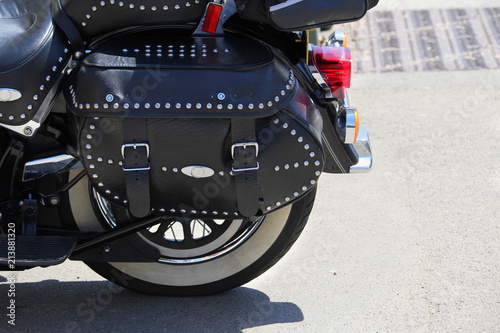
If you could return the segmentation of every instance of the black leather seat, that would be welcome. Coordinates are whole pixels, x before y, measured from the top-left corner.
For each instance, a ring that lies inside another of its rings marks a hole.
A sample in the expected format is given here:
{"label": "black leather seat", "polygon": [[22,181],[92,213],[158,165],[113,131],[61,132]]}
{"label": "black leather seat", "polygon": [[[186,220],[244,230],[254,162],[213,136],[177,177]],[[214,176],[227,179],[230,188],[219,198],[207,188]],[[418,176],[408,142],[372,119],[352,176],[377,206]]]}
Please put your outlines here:
{"label": "black leather seat", "polygon": [[177,24],[193,22],[199,21],[203,16],[208,0],[84,0],[59,0],[65,12],[73,22],[84,39],[88,40],[94,37],[119,29],[136,26],[144,26]]}
{"label": "black leather seat", "polygon": [[46,43],[50,42],[50,37],[54,28],[52,23],[52,19],[50,7],[50,0],[31,0],[27,1],[11,0],[0,1],[0,72],[4,72],[9,71],[24,64],[34,57],[37,53]]}

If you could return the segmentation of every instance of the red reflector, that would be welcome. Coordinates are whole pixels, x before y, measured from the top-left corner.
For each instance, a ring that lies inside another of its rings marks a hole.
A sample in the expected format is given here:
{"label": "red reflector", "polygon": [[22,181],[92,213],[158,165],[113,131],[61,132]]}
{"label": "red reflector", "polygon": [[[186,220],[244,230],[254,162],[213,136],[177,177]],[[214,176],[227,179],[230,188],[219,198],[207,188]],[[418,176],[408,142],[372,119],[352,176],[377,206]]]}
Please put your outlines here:
{"label": "red reflector", "polygon": [[204,21],[202,27],[202,31],[207,32],[213,34],[216,32],[220,17],[222,12],[223,6],[219,4],[211,3],[209,3],[206,10]]}
{"label": "red reflector", "polygon": [[350,88],[351,80],[351,54],[350,49],[345,47],[325,46],[313,46],[313,60],[320,73],[333,92],[342,87],[346,88]]}

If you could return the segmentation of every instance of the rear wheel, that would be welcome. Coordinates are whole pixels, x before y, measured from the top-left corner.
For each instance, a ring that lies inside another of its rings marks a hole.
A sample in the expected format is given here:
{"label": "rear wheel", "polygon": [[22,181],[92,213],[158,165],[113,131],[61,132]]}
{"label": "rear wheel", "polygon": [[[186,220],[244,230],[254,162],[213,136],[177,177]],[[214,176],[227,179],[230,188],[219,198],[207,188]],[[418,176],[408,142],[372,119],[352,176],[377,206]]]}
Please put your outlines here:
{"label": "rear wheel", "polygon": [[[297,201],[263,217],[242,220],[214,219],[197,219],[177,218],[166,221],[132,235],[135,243],[141,242],[146,246],[156,247],[162,255],[158,262],[85,262],[89,267],[105,278],[124,287],[148,294],[165,295],[199,295],[216,293],[237,287],[260,275],[276,263],[289,249],[299,236],[306,223],[314,202],[315,192],[314,189]],[[104,229],[98,221],[104,219],[111,229],[116,222],[113,207],[94,191],[89,194],[88,188],[83,181],[70,192],[70,204],[73,210],[73,216],[79,228],[86,231]],[[89,207],[98,207],[95,209],[89,211]],[[81,213],[86,210],[86,214]]]}

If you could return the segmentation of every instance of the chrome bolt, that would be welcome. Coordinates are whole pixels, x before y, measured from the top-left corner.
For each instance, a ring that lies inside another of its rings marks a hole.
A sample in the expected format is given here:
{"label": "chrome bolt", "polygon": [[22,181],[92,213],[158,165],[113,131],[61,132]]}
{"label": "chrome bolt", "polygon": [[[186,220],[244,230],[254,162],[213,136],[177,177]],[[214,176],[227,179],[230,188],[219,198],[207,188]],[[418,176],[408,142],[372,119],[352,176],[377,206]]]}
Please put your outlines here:
{"label": "chrome bolt", "polygon": [[110,103],[114,101],[114,95],[110,94],[107,94],[105,98],[107,102],[111,102]]}
{"label": "chrome bolt", "polygon": [[226,99],[226,95],[223,93],[219,93],[217,96],[218,100],[220,101],[224,101]]}
{"label": "chrome bolt", "polygon": [[50,204],[54,206],[58,205],[60,203],[60,199],[58,197],[54,196],[55,197],[51,197],[50,200]]}
{"label": "chrome bolt", "polygon": [[30,127],[28,126],[24,128],[23,131],[24,135],[28,136],[32,136],[33,134],[33,129]]}

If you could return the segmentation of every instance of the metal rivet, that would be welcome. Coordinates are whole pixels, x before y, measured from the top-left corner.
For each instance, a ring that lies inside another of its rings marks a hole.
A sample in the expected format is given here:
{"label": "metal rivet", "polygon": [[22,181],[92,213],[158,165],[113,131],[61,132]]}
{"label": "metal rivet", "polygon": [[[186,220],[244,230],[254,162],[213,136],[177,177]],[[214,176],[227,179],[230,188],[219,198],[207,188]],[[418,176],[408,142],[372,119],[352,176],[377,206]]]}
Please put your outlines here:
{"label": "metal rivet", "polygon": [[173,168],[172,171],[176,173],[178,172],[178,168]]}
{"label": "metal rivet", "polygon": [[93,130],[97,127],[96,126],[92,124],[88,127],[92,130]]}
{"label": "metal rivet", "polygon": [[298,142],[303,142],[303,137],[298,137]]}
{"label": "metal rivet", "polygon": [[279,166],[275,166],[275,171],[279,171],[280,169],[280,167]]}
{"label": "metal rivet", "polygon": [[197,103],[196,106],[197,109],[201,109],[202,108],[202,104],[201,103]]}
{"label": "metal rivet", "polygon": [[237,108],[240,110],[242,110],[244,106],[242,105],[244,104],[238,104]]}
{"label": "metal rivet", "polygon": [[103,160],[103,158],[102,157],[98,157],[97,160],[98,162],[102,162]]}
{"label": "metal rivet", "polygon": [[114,162],[114,160],[112,159],[108,159],[108,164],[113,164]]}
{"label": "metal rivet", "polygon": [[294,195],[296,197],[300,196],[299,195],[299,193],[298,192],[294,192],[293,196]]}
{"label": "metal rivet", "polygon": [[285,164],[284,168],[287,170],[291,167],[290,166],[289,164]]}
{"label": "metal rivet", "polygon": [[275,123],[273,124],[278,124],[280,122],[278,118],[277,118],[276,119],[275,118],[273,122]]}
{"label": "metal rivet", "polygon": [[86,144],[85,148],[86,146],[86,149],[90,150],[92,147],[90,144]]}
{"label": "metal rivet", "polygon": [[34,101],[38,100],[39,96],[38,95],[34,95],[33,98],[33,100],[36,100]]}
{"label": "metal rivet", "polygon": [[270,101],[267,103],[268,107],[272,107],[273,104],[272,101]]}
{"label": "metal rivet", "polygon": [[177,102],[175,106],[178,110],[179,109],[182,107],[182,104],[178,103]]}
{"label": "metal rivet", "polygon": [[108,109],[109,108],[109,104],[105,103],[104,102],[103,107],[104,109]]}
{"label": "metal rivet", "polygon": [[320,172],[319,170],[315,172],[315,175],[319,177],[321,174],[321,170]]}
{"label": "metal rivet", "polygon": [[304,164],[304,166],[309,166],[309,161],[305,161]]}
{"label": "metal rivet", "polygon": [[155,106],[156,109],[158,109],[162,106],[161,105],[160,103],[156,103]]}
{"label": "metal rivet", "polygon": [[291,200],[290,197],[285,197],[285,201],[288,202]]}
{"label": "metal rivet", "polygon": [[307,186],[303,186],[302,189],[304,191],[306,191],[308,189]]}
{"label": "metal rivet", "polygon": [[140,108],[140,104],[139,103],[135,103],[134,106],[135,109],[139,109]]}
{"label": "metal rivet", "polygon": [[315,161],[315,166],[319,166],[321,164],[320,161]]}
{"label": "metal rivet", "polygon": [[21,119],[25,119],[26,118],[26,114],[21,114],[20,117]]}
{"label": "metal rivet", "polygon": [[297,162],[295,164],[294,162],[294,167],[297,168],[298,168],[300,164]]}
{"label": "metal rivet", "polygon": [[234,106],[232,105],[234,104],[228,104],[227,107],[229,110],[232,110]]}
{"label": "metal rivet", "polygon": [[311,185],[315,185],[316,184],[316,180],[311,180],[310,183]]}
{"label": "metal rivet", "polygon": [[166,103],[165,106],[166,110],[167,109],[171,108],[171,104],[170,103]]}
{"label": "metal rivet", "polygon": [[92,135],[91,134],[87,134],[86,138],[90,140],[92,139]]}
{"label": "metal rivet", "polygon": [[92,176],[95,180],[96,178],[97,180],[98,176],[97,174],[93,174]]}
{"label": "metal rivet", "polygon": [[101,182],[99,183],[98,184],[99,187],[103,187],[105,185]]}
{"label": "metal rivet", "polygon": [[91,160],[93,158],[92,155],[88,155],[85,157],[89,160]]}
{"label": "metal rivet", "polygon": [[218,93],[217,95],[217,99],[220,101],[224,101],[226,99],[226,95],[225,94],[221,92],[222,93]]}
{"label": "metal rivet", "polygon": [[170,213],[174,213],[177,211],[174,209],[170,209]]}
{"label": "metal rivet", "polygon": [[150,103],[145,103],[145,108],[148,109],[151,107]]}
{"label": "metal rivet", "polygon": [[211,109],[212,108],[212,104],[211,103],[207,103],[207,107],[206,105],[207,109]]}
{"label": "metal rivet", "polygon": [[254,104],[250,103],[248,106],[248,108],[252,110],[253,108],[254,110]]}
{"label": "metal rivet", "polygon": [[280,92],[283,97],[286,93],[285,90],[283,90]]}
{"label": "metal rivet", "polygon": [[110,103],[114,101],[114,95],[112,94],[107,94],[105,98],[107,102],[111,102]]}
{"label": "metal rivet", "polygon": [[312,152],[308,155],[310,155],[310,157],[315,157],[315,152]]}
{"label": "metal rivet", "polygon": [[223,110],[223,105],[222,104],[218,104],[217,107],[217,109],[221,110],[222,108]]}
{"label": "metal rivet", "polygon": [[275,96],[275,101],[278,102],[279,102],[280,99],[279,96]]}
{"label": "metal rivet", "polygon": [[33,109],[33,105],[28,105],[27,108],[28,110],[32,110]]}
{"label": "metal rivet", "polygon": [[277,207],[281,206],[281,202],[279,200],[277,203],[276,201],[276,206],[279,206]]}
{"label": "metal rivet", "polygon": [[110,190],[106,190],[105,192],[106,194],[110,194],[112,192]]}
{"label": "metal rivet", "polygon": [[271,206],[267,206],[266,209],[267,210],[269,211],[273,208]]}
{"label": "metal rivet", "polygon": [[162,167],[162,171],[166,172],[168,170],[167,167],[163,166],[165,167]]}
{"label": "metal rivet", "polygon": [[304,147],[305,151],[306,150],[310,149],[310,145],[309,144],[305,144]]}
{"label": "metal rivet", "polygon": [[89,167],[91,169],[95,169],[95,165],[94,164],[90,164]]}
{"label": "metal rivet", "polygon": [[259,104],[259,109],[262,109],[266,106],[262,103]]}
{"label": "metal rivet", "polygon": [[289,125],[286,123],[284,123],[283,126],[283,128],[286,128],[284,129],[288,128]]}

